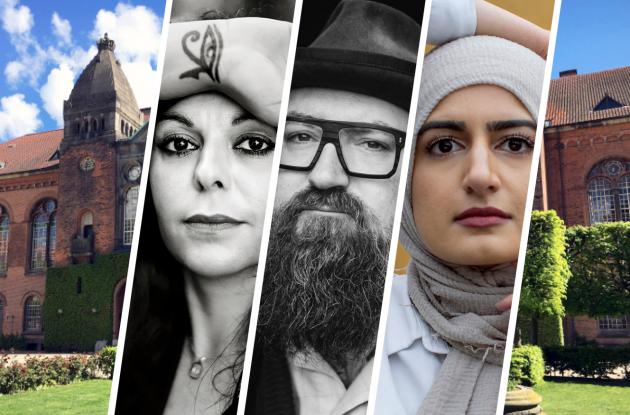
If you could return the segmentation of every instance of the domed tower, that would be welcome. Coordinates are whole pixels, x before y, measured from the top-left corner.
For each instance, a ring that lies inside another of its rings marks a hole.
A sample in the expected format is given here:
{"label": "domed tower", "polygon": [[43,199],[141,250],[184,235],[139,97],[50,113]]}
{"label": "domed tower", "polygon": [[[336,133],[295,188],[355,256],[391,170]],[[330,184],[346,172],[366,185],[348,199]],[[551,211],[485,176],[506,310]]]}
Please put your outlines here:
{"label": "domed tower", "polygon": [[131,140],[144,123],[144,117],[138,107],[135,97],[121,66],[114,53],[116,43],[106,35],[97,42],[98,52],[79,77],[68,99],[64,103],[64,136],[60,146],[60,166],[57,220],[57,243],[55,251],[55,266],[62,266],[72,263],[85,262],[93,258],[94,254],[111,252],[121,247],[120,215],[117,211],[121,196],[120,181],[118,177],[119,159],[117,155],[122,144]]}

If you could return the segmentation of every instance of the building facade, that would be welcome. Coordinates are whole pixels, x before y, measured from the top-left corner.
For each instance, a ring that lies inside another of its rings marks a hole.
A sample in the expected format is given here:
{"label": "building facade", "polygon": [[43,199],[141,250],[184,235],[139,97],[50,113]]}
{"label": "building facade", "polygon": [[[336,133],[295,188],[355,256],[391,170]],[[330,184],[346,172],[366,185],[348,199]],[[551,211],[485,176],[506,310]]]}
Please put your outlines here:
{"label": "building facade", "polygon": [[[539,174],[539,197],[535,198],[535,209],[554,209],[567,225],[590,225],[603,222],[630,221],[630,66],[582,75],[573,70],[562,72],[559,78],[551,81],[545,125],[543,154]],[[572,342],[578,335],[603,345],[630,343],[629,316],[607,316],[598,319],[585,316],[565,318],[564,326],[566,342]]]}
{"label": "building facade", "polygon": [[[90,324],[90,320],[111,320],[97,326],[111,327],[111,333],[95,333],[99,340],[113,341],[116,337],[126,275],[126,262],[131,243],[146,136],[148,112],[139,110],[132,90],[114,53],[116,43],[106,36],[97,42],[98,52],[79,77],[68,99],[64,103],[64,129],[26,135],[0,144],[0,313],[2,334],[23,336],[31,348],[47,348],[55,327],[70,324]],[[90,292],[91,273],[99,274],[99,258],[112,255],[119,257],[118,274],[111,277],[111,292],[97,294],[108,298],[109,308],[94,298],[82,299],[80,295]],[[78,346],[69,333],[52,349],[64,349],[64,343],[71,349],[87,348],[87,339],[83,340],[84,346]],[[99,304],[99,311],[94,307],[76,312],[70,320],[65,321],[64,309],[74,304],[84,308],[90,303]],[[67,276],[75,267],[81,267],[81,277],[71,281]],[[59,305],[54,310],[45,306],[50,302]],[[74,326],[78,336],[82,326]],[[51,283],[56,289],[48,293]]]}

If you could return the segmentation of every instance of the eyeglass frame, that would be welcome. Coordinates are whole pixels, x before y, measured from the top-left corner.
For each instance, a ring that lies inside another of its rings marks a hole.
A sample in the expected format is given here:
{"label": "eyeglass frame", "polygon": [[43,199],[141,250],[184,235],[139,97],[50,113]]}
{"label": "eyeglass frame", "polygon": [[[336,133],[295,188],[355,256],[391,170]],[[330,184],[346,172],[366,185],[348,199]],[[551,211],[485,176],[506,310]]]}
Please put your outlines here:
{"label": "eyeglass frame", "polygon": [[[286,121],[292,121],[312,124],[322,128],[322,134],[320,142],[311,162],[308,166],[303,167],[287,165],[280,163],[279,167],[287,170],[300,171],[310,171],[315,167],[325,146],[330,143],[334,145],[340,163],[346,175],[353,177],[376,179],[385,179],[390,178],[396,173],[398,166],[401,152],[404,147],[406,139],[405,132],[391,127],[369,123],[338,121],[329,120],[310,117],[287,116]],[[343,128],[365,128],[377,130],[392,134],[395,138],[396,152],[392,170],[385,174],[368,174],[351,172],[346,163],[342,153],[340,142],[339,133]]]}

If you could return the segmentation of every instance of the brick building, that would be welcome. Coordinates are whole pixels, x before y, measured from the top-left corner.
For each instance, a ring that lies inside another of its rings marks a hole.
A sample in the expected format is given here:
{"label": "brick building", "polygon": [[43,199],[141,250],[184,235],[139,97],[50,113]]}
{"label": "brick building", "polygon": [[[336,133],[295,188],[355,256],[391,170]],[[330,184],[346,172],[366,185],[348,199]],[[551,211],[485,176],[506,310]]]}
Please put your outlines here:
{"label": "brick building", "polygon": [[[49,335],[58,342],[53,349],[80,349],[99,339],[110,342],[116,339],[126,275],[126,263],[131,242],[142,162],[146,138],[148,110],[139,111],[134,95],[114,53],[115,43],[106,36],[97,42],[98,52],[79,77],[64,107],[64,129],[30,134],[0,144],[0,316],[2,335],[23,335],[31,347],[47,348]],[[95,339],[83,339],[83,347],[73,340],[72,331],[59,337],[52,328],[70,326],[76,336],[85,327],[97,326],[110,328],[110,333],[94,332]],[[91,287],[103,290],[103,285],[94,283],[106,270],[108,262],[98,258],[113,255],[117,258],[117,275],[107,276],[110,292],[91,292]],[[74,268],[80,269],[81,277],[72,278]],[[49,302],[55,305],[54,309],[44,306]],[[49,294],[51,283],[55,288]]]}
{"label": "brick building", "polygon": [[[539,197],[535,201],[534,209],[554,209],[567,225],[588,225],[601,222],[630,221],[630,66],[594,73],[580,75],[574,70],[562,72],[559,78],[551,81],[545,125],[543,154],[539,178]],[[599,319],[580,317],[567,317],[564,322],[565,338],[570,342],[577,334],[602,344],[630,343],[630,329],[627,316],[609,316]]]}

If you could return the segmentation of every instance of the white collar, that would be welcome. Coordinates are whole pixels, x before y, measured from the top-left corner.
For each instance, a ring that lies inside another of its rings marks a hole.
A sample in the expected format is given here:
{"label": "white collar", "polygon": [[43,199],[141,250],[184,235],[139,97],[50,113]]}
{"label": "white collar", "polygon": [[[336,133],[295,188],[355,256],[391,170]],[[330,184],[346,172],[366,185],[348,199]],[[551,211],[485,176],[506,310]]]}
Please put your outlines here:
{"label": "white collar", "polygon": [[407,285],[407,276],[399,276],[395,275],[393,279],[387,327],[387,333],[385,339],[385,350],[388,356],[395,354],[410,347],[417,340],[421,339],[425,349],[433,353],[440,354],[447,354],[449,351],[449,345],[437,335],[421,317],[411,302],[408,294]]}

